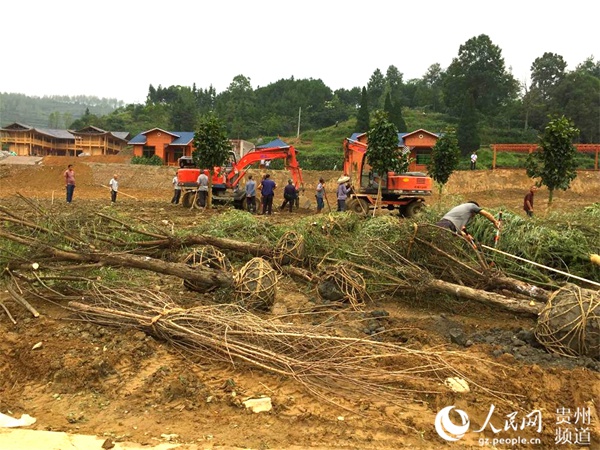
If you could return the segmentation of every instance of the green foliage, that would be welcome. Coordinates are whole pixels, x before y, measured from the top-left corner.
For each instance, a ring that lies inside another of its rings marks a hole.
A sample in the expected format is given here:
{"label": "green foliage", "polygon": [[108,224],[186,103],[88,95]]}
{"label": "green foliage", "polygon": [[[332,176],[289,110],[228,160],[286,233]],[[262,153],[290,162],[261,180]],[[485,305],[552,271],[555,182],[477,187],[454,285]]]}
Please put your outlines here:
{"label": "green foliage", "polygon": [[558,189],[565,190],[569,188],[571,182],[577,175],[575,158],[577,152],[572,142],[579,132],[574,126],[570,120],[563,116],[549,122],[545,129],[544,134],[540,136],[540,146],[529,155],[527,162],[527,175],[532,178],[540,178],[540,184],[549,187],[549,204],[551,204],[554,190]]}
{"label": "green foliage", "polygon": [[131,159],[131,164],[146,165],[161,166],[163,165],[163,161],[159,156],[155,155],[153,155],[153,156],[149,158],[144,156],[133,156]]}
{"label": "green foliage", "polygon": [[487,35],[483,34],[468,40],[465,44],[460,46],[458,57],[454,58],[447,70],[443,85],[444,93],[448,106],[455,114],[460,116],[459,112],[463,107],[467,98],[472,97],[474,109],[480,113],[491,116],[497,114],[499,109],[508,104],[517,97],[518,89],[518,83],[506,69],[501,49],[493,43]]}
{"label": "green foliage", "polygon": [[357,233],[357,242],[364,242],[370,239],[380,239],[386,242],[394,242],[398,236],[401,222],[397,215],[382,215],[378,216],[372,217],[369,216],[361,223]]}
{"label": "green foliage", "polygon": [[[552,214],[545,218],[526,219],[520,216],[504,212],[501,236],[497,248],[502,251],[521,258],[559,270],[575,274],[580,277],[596,280],[600,272],[597,267],[589,262],[590,253],[597,253],[600,248],[600,235],[596,232],[600,224],[600,209],[592,206],[577,212],[567,214],[563,212]],[[553,283],[566,281],[565,277],[552,271],[534,266],[525,262],[492,253],[488,257],[498,261],[506,271],[518,277],[543,282]],[[489,246],[493,245],[495,230],[485,218],[476,216],[468,228],[478,242]],[[496,216],[498,211],[490,210]]]}
{"label": "green foliage", "polygon": [[178,130],[192,130],[195,128],[198,118],[198,112],[195,95],[190,88],[184,87],[180,87],[171,103],[171,129]]}
{"label": "green foliage", "polygon": [[566,75],[559,84],[553,91],[553,97],[552,102],[553,107],[552,111],[558,114],[563,114],[572,120],[580,131],[579,142],[584,143],[595,143],[600,142],[600,78],[597,77],[587,72],[580,71],[576,71]]}
{"label": "green foliage", "polygon": [[360,102],[360,106],[358,112],[356,122],[356,128],[355,128],[357,132],[366,132],[370,127],[370,113],[368,99],[367,90],[363,86],[362,90]]}
{"label": "green foliage", "polygon": [[343,164],[343,155],[337,149],[332,151],[324,152],[314,152],[310,153],[306,152],[302,154],[302,168],[305,170],[338,170],[342,168]]}
{"label": "green foliage", "polygon": [[552,97],[552,92],[565,76],[567,64],[564,60],[562,56],[554,53],[545,52],[542,57],[536,58],[532,64],[531,69],[531,89],[538,91],[542,99],[547,100]]}
{"label": "green foliage", "polygon": [[405,121],[402,115],[402,108],[399,100],[393,101],[390,93],[386,98],[384,106],[384,110],[388,115],[390,122],[394,124],[399,131],[403,132],[407,132],[407,126]]}
{"label": "green foliage", "polygon": [[247,242],[249,241],[264,244],[269,244],[276,239],[276,230],[269,222],[259,220],[259,218],[245,211],[230,209],[221,213],[218,220],[213,220],[201,221],[194,230],[195,233],[213,235],[211,236],[233,239],[237,238]]}
{"label": "green foliage", "polygon": [[427,167],[429,175],[440,185],[440,192],[449,179],[451,174],[457,169],[460,159],[460,150],[458,146],[458,141],[454,128],[448,128],[439,138],[432,150],[430,163]]}
{"label": "green foliage", "polygon": [[372,167],[373,171],[379,174],[385,174],[389,171],[400,173],[406,172],[409,164],[408,158],[404,156],[398,146],[398,129],[387,119],[387,115],[383,111],[379,110],[374,113],[374,120],[373,125],[368,132],[368,144],[367,161]]}
{"label": "green foliage", "polygon": [[[91,96],[57,96],[53,95],[41,97],[28,96],[21,94],[0,92],[0,116],[2,120],[1,126],[15,122],[26,124],[34,127],[63,129],[72,128],[71,124],[74,120],[82,117],[87,109],[90,113],[99,117],[111,113],[116,109],[123,106],[123,102],[116,99],[102,98]],[[110,131],[119,131],[114,129]]]}
{"label": "green foliage", "polygon": [[201,118],[196,132],[194,136],[194,144],[195,150],[192,155],[197,167],[210,169],[211,173],[214,167],[222,167],[228,160],[231,149],[231,145],[223,123],[215,114],[209,113]]}
{"label": "green foliage", "polygon": [[465,101],[457,131],[458,144],[462,155],[467,155],[479,149],[481,142],[479,135],[479,119],[472,96],[468,95],[464,99]]}

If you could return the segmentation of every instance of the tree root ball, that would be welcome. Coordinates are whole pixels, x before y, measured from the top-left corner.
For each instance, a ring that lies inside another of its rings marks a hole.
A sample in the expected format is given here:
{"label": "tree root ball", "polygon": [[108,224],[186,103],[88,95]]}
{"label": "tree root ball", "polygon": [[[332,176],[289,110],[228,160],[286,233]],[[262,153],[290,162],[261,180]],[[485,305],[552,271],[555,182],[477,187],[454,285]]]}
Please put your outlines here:
{"label": "tree root ball", "polygon": [[277,273],[267,261],[261,258],[254,258],[247,262],[234,277],[235,291],[236,297],[244,306],[247,310],[270,311],[275,302],[276,292],[276,285],[278,281]]}
{"label": "tree root ball", "polygon": [[[225,271],[226,272],[232,272],[233,268],[227,256],[216,247],[208,245],[195,249],[184,258],[183,262],[197,269],[207,268]],[[183,283],[185,288],[189,290],[204,293],[208,292],[215,288],[215,286],[211,284],[207,284],[196,281],[183,280]]]}
{"label": "tree root ball", "polygon": [[317,293],[322,300],[349,303],[355,308],[362,304],[367,295],[366,290],[366,283],[362,275],[357,272],[341,265],[326,269],[321,275],[319,284],[317,286]]}
{"label": "tree root ball", "polygon": [[550,351],[565,356],[585,356],[600,360],[600,292],[581,288],[575,285],[569,284],[553,294],[539,316],[535,332],[537,340]]}
{"label": "tree root ball", "polygon": [[302,265],[305,257],[305,253],[304,236],[292,230],[283,234],[275,246],[273,260],[277,265],[282,266],[291,264]]}

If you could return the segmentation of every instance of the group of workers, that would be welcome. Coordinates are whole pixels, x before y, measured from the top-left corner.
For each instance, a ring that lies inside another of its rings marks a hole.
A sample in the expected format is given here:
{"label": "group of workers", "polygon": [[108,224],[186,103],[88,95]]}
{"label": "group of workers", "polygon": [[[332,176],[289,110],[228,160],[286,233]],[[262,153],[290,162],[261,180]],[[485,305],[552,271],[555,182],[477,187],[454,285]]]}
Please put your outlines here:
{"label": "group of workers", "polygon": [[[494,227],[499,229],[500,223],[492,214],[485,210],[475,201],[468,201],[449,210],[436,225],[458,234],[466,234],[466,226],[475,215],[481,215],[493,223]],[[272,215],[273,201],[277,185],[267,172],[263,177],[258,187],[261,193],[262,209],[262,215]],[[345,204],[351,189],[350,177],[342,176],[337,180],[338,186],[336,191],[337,205],[337,212],[345,211]],[[279,208],[282,212],[287,205],[291,213],[294,205],[299,206],[299,191],[290,178],[283,192],[284,201]],[[198,188],[198,203],[201,208],[205,208],[207,203],[209,179],[207,169],[200,172],[197,180]],[[247,211],[256,212],[256,197],[257,187],[252,175],[249,175],[245,187]],[[72,202],[75,185],[75,174],[73,165],[69,164],[64,174],[67,204]],[[324,209],[326,197],[325,188],[325,181],[321,176],[316,187],[315,194],[318,214]],[[534,209],[534,195],[538,188],[536,185],[532,185],[524,198],[523,208],[528,217],[532,217]],[[119,183],[118,175],[114,174],[109,183],[111,203],[116,203]],[[178,176],[176,172],[172,182],[174,189],[174,193],[170,203],[179,204],[181,191],[178,181]]]}
{"label": "group of workers", "polygon": [[[74,193],[76,185],[75,180],[75,173],[74,169],[73,164],[69,164],[63,175],[65,181],[66,201],[68,204],[72,203]],[[118,174],[114,174],[110,180],[108,186],[110,190],[111,204],[116,203],[119,186]]]}
{"label": "group of workers", "polygon": [[[437,225],[459,234],[465,234],[466,226],[473,217],[478,214],[486,218],[499,230],[500,222],[490,213],[482,208],[474,201],[469,201],[453,208],[444,215]],[[245,185],[246,202],[247,210],[256,213],[256,196],[257,190],[261,192],[262,214],[267,215],[272,215],[273,202],[277,185],[268,173],[263,176],[259,186],[250,174]],[[338,186],[336,190],[337,212],[346,211],[346,202],[351,190],[350,178],[344,175],[337,180]],[[279,208],[282,212],[287,206],[292,213],[294,205],[299,206],[299,191],[290,178],[283,192],[283,202]],[[208,189],[208,176],[207,171],[201,171],[197,181],[198,185],[199,205],[205,208]],[[325,207],[326,196],[325,181],[321,176],[318,181],[315,192],[317,214],[321,212]],[[529,218],[533,216],[534,195],[538,188],[533,184],[524,198],[523,208]],[[177,173],[173,179],[175,191],[171,203],[179,204],[180,191],[178,184]]]}

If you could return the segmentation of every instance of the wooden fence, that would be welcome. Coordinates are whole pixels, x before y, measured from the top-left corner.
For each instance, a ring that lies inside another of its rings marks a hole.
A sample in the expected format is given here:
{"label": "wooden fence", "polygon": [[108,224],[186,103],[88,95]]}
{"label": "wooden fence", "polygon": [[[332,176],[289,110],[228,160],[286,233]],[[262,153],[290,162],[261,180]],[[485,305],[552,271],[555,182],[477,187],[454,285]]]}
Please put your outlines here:
{"label": "wooden fence", "polygon": [[[498,151],[499,152],[528,153],[533,152],[538,146],[538,144],[491,144],[490,146],[493,152],[492,166],[492,170],[496,169],[496,160]],[[594,170],[599,170],[599,162],[600,144],[575,144],[574,146],[578,152],[583,153],[594,154]]]}

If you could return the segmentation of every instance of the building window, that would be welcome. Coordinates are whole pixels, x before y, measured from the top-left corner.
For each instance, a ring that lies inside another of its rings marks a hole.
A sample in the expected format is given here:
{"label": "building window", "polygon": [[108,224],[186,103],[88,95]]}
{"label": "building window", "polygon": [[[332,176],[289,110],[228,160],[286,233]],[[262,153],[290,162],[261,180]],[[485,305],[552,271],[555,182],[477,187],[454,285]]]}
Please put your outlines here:
{"label": "building window", "polygon": [[155,155],[155,147],[153,146],[144,146],[142,156],[147,158],[151,158],[152,157]]}
{"label": "building window", "polygon": [[430,164],[431,160],[431,149],[427,148],[422,148],[424,149],[416,149],[416,164],[419,165],[426,165]]}
{"label": "building window", "polygon": [[178,161],[180,157],[184,156],[184,149],[182,148],[175,148],[173,151],[173,162],[177,162]]}

